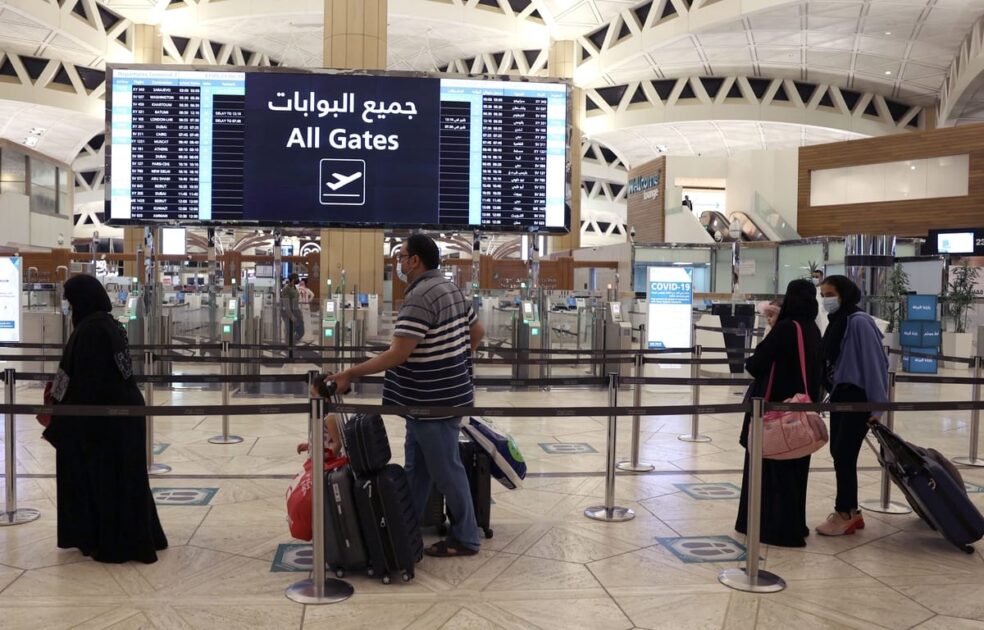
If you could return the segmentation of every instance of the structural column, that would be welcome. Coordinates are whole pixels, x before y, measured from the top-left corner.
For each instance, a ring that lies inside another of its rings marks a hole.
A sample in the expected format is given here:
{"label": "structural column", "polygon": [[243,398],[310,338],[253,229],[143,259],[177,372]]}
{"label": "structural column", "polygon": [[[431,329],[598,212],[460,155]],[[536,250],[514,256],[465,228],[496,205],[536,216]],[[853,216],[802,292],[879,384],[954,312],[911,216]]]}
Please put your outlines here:
{"label": "structural column", "polygon": [[[162,64],[162,41],[159,26],[139,24],[134,26],[133,41],[133,63]],[[124,254],[135,254],[137,250],[144,243],[144,228],[124,228]],[[143,270],[138,270],[137,261],[125,261],[124,266],[124,275],[131,277],[139,277],[143,283]]]}
{"label": "structural column", "polygon": [[[581,192],[581,122],[584,110],[584,96],[581,88],[574,88],[572,95],[572,126],[570,143],[571,159],[570,177],[571,195],[570,201],[571,213],[571,232],[566,236],[550,237],[549,253],[580,248]],[[577,63],[577,48],[574,41],[553,41],[549,50],[547,70],[550,77],[572,79]]]}
{"label": "structural column", "polygon": [[[340,69],[385,69],[387,60],[387,32],[388,0],[324,0],[324,67]],[[321,290],[331,278],[333,291],[340,287],[342,270],[346,271],[346,290],[350,291],[357,285],[361,293],[383,294],[384,247],[382,230],[321,230]]]}

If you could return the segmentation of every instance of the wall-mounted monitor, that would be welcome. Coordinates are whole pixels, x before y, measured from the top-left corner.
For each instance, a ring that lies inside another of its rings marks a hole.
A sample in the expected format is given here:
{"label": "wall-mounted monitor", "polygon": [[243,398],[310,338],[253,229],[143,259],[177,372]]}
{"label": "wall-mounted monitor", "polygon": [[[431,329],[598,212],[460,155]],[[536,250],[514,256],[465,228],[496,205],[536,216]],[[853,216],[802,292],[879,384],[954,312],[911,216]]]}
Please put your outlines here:
{"label": "wall-mounted monitor", "polygon": [[185,228],[163,228],[161,231],[161,254],[166,255],[178,255],[182,256],[186,255],[186,232]]}
{"label": "wall-mounted monitor", "polygon": [[230,69],[147,66],[108,67],[107,126],[110,131],[107,155],[107,215],[109,224],[268,225],[426,227],[504,231],[568,232],[570,223],[567,198],[570,84],[546,79],[455,77],[436,75],[298,70],[275,68]]}
{"label": "wall-mounted monitor", "polygon": [[967,228],[965,229],[950,229],[930,230],[927,240],[927,245],[933,254],[945,254],[984,255],[984,228]]}

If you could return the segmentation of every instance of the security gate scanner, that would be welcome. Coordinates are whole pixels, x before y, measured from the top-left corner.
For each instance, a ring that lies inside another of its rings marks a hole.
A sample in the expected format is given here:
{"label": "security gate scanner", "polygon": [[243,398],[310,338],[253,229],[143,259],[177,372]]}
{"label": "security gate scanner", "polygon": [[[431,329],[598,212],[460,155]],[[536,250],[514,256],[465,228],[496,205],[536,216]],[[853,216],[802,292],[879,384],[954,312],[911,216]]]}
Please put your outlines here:
{"label": "security gate scanner", "polygon": [[542,329],[536,306],[532,301],[524,300],[521,304],[521,309],[517,317],[514,329],[514,347],[517,351],[517,357],[520,361],[513,365],[512,376],[517,379],[541,378],[541,366],[537,365],[521,364],[525,360],[543,358],[537,353],[530,353],[529,350],[537,350],[541,349]]}
{"label": "security gate scanner", "polygon": [[[627,355],[616,353],[621,350],[633,350],[632,335],[632,324],[623,318],[621,303],[616,301],[611,301],[606,303],[601,317],[595,320],[594,340],[596,350],[611,351],[617,351],[611,358],[616,359]],[[621,364],[617,361],[608,362],[604,358],[595,365],[595,376],[604,377],[610,372],[618,372]]]}
{"label": "security gate scanner", "polygon": [[238,298],[233,297],[225,299],[225,308],[221,323],[221,340],[233,343],[238,343],[239,336],[240,312],[240,307]]}
{"label": "security gate scanner", "polygon": [[[142,296],[137,290],[130,292],[126,299],[126,305],[123,314],[116,319],[124,326],[130,346],[136,346],[143,345],[145,337],[144,332],[144,324],[145,320]],[[134,373],[143,375],[143,363],[140,361],[134,361]]]}

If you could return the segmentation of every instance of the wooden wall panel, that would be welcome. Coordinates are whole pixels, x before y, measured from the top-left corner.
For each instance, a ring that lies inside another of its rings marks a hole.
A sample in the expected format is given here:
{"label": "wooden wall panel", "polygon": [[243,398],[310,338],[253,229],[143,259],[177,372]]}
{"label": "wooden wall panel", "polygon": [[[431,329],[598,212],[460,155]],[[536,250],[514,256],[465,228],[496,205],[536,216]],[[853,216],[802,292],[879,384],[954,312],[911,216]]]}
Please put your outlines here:
{"label": "wooden wall panel", "polygon": [[630,227],[635,229],[635,243],[659,243],[665,241],[665,157],[661,157],[628,171],[627,222]]}
{"label": "wooden wall panel", "polygon": [[[799,149],[798,196],[798,231],[803,237],[826,235],[845,235],[863,233],[892,234],[902,236],[925,236],[931,228],[971,227],[984,225],[984,125],[968,125],[957,127],[805,147]],[[816,170],[936,157],[969,154],[969,173],[968,196],[811,207],[811,171]]]}

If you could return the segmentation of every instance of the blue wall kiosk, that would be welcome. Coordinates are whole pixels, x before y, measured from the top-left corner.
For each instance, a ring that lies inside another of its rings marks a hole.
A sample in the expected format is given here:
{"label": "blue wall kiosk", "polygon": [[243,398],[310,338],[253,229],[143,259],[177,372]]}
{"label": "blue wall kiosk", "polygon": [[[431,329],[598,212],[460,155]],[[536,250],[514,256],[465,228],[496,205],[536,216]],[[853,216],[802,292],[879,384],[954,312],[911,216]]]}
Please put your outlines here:
{"label": "blue wall kiosk", "polygon": [[941,324],[938,318],[938,298],[934,295],[911,295],[907,297],[906,318],[900,325],[900,344],[903,350],[902,370],[907,372],[925,374],[936,374],[938,370],[938,360],[935,356],[940,352],[941,338]]}
{"label": "blue wall kiosk", "polygon": [[693,292],[692,267],[680,266],[649,266],[647,272],[647,345],[648,349],[686,348],[692,345]]}

